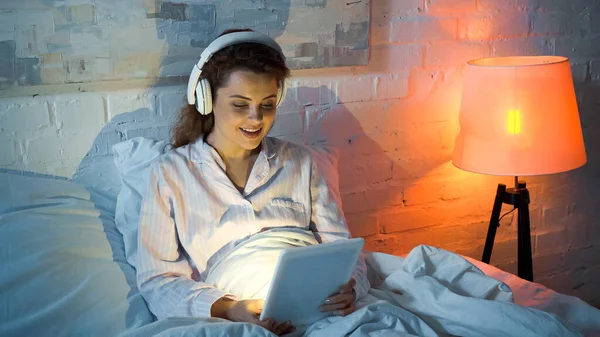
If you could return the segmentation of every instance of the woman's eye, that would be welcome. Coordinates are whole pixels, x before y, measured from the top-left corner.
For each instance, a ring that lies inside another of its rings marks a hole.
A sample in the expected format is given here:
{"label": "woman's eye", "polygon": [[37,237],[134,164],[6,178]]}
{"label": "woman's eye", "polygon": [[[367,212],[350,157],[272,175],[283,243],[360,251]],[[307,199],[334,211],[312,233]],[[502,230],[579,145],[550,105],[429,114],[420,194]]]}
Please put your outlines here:
{"label": "woman's eye", "polygon": [[[248,104],[240,103],[232,103],[232,106],[237,109],[243,109],[248,108]],[[272,104],[262,104],[260,108],[269,110],[274,109],[275,106]]]}

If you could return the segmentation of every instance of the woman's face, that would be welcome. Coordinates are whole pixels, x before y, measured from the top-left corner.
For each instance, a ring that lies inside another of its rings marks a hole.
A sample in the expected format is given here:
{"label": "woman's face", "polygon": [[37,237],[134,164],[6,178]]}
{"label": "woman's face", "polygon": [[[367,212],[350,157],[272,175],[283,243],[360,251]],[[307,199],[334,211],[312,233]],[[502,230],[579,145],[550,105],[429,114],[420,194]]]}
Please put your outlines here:
{"label": "woman's face", "polygon": [[275,119],[278,87],[276,78],[267,74],[257,74],[250,71],[239,70],[231,73],[228,81],[222,88],[218,89],[213,107],[215,122],[215,127],[212,131],[222,144],[234,151],[241,150],[253,150],[257,148],[270,129]]}

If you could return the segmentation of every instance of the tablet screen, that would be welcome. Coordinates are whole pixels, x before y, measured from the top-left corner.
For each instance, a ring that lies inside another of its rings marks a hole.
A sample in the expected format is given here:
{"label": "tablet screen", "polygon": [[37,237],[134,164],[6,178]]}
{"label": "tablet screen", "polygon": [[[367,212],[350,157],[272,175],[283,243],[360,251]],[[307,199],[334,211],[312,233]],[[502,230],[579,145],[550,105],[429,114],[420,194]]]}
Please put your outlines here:
{"label": "tablet screen", "polygon": [[338,292],[341,286],[349,282],[364,243],[362,238],[346,239],[305,247],[287,249],[282,252],[279,258],[274,276],[268,292],[260,319],[273,318],[278,322],[291,321],[293,325],[298,326],[310,324],[329,315],[318,310],[326,298]]}

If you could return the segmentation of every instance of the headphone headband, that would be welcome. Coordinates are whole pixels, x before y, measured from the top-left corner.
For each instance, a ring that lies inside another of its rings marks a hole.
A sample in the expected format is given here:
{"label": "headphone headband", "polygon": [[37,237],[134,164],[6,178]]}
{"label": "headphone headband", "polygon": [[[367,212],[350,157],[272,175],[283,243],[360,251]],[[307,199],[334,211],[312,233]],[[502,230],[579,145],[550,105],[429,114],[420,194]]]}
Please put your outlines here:
{"label": "headphone headband", "polygon": [[229,46],[240,43],[259,43],[267,46],[277,51],[285,61],[285,56],[281,48],[273,39],[266,35],[258,32],[234,32],[219,37],[209,44],[202,53],[199,61],[194,66],[188,81],[187,96],[188,103],[193,106],[196,102],[195,91],[201,76],[202,68],[207,61],[217,52]]}

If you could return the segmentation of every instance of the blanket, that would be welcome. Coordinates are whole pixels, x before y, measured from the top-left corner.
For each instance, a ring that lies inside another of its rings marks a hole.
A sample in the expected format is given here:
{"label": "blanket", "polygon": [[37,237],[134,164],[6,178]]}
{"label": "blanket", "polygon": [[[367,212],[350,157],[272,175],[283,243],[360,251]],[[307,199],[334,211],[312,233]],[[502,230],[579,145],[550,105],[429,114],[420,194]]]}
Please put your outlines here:
{"label": "blanket", "polygon": [[369,295],[370,299],[362,299],[368,304],[351,315],[344,317],[331,317],[315,323],[304,334],[308,336],[370,336],[375,330],[384,334],[406,336],[579,336],[583,335],[572,326],[555,315],[535,309],[518,305],[513,302],[512,292],[506,284],[487,276],[476,267],[460,256],[438,248],[422,245],[413,249],[403,261],[388,255],[376,253],[371,254],[367,260],[371,271],[382,280],[379,284],[375,281]]}
{"label": "blanket", "polygon": [[[319,337],[324,336],[564,336],[583,336],[582,331],[591,332],[594,327],[600,332],[600,311],[582,302],[572,301],[574,307],[589,318],[581,321],[590,322],[588,327],[577,326],[549,310],[544,311],[514,303],[512,290],[507,284],[485,274],[473,264],[461,256],[439,248],[422,245],[416,247],[404,258],[378,253],[366,253],[370,281],[372,286],[367,296],[357,302],[357,311],[345,317],[334,316],[325,318],[306,327],[301,327],[293,336]],[[282,242],[281,235],[265,235],[249,241],[220,262],[208,277],[233,292],[261,296],[271,277],[280,248],[313,244],[311,240],[297,233],[292,238]],[[139,329],[127,332],[126,336],[274,336],[258,326],[244,323],[233,323],[218,319],[198,319],[182,318],[158,321]],[[262,274],[268,276],[254,282],[242,282],[248,279],[248,272],[240,268],[244,263],[244,256],[259,256],[262,263],[253,265],[251,275]],[[249,283],[253,284],[254,289],[247,288]],[[262,268],[258,274],[254,267]],[[563,294],[565,300],[571,298]]]}
{"label": "blanket", "polygon": [[280,253],[285,249],[319,244],[311,231],[291,228],[275,228],[270,230],[253,235],[220,260],[210,267],[206,277],[205,282],[225,291],[236,295],[238,299],[265,299],[276,268]]}

